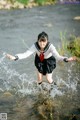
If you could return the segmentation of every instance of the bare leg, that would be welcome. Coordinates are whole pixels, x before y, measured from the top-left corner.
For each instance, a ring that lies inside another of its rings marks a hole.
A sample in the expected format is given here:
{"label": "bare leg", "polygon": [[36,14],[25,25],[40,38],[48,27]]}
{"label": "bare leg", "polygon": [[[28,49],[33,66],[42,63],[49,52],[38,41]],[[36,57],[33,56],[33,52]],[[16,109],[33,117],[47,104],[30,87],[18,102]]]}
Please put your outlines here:
{"label": "bare leg", "polygon": [[50,84],[53,82],[52,75],[52,73],[48,74],[46,74],[46,78]]}
{"label": "bare leg", "polygon": [[42,73],[38,72],[38,83],[42,83],[42,79],[43,75]]}

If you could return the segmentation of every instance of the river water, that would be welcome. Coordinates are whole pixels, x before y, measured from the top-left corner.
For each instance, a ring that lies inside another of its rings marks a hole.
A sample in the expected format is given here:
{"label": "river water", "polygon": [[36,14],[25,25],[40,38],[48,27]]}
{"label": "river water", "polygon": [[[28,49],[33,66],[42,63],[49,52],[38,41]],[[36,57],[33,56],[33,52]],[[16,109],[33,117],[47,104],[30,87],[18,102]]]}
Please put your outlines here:
{"label": "river water", "polygon": [[[14,55],[17,53],[23,52],[27,50],[37,39],[37,35],[41,32],[44,31],[48,33],[50,41],[51,42],[58,48],[61,46],[60,33],[61,33],[65,34],[68,39],[71,33],[77,36],[79,36],[80,34],[80,21],[75,21],[73,17],[80,16],[80,5],[74,5],[76,4],[73,5],[57,5],[51,6],[53,5],[42,7],[43,6],[37,7],[35,7],[31,9],[27,9],[19,10],[20,9],[12,10],[1,10],[0,13],[0,113],[7,113],[8,117],[8,120],[45,120],[55,120],[68,120],[72,118],[72,117],[76,117],[77,120],[80,120],[80,70],[80,66],[79,64],[75,62],[69,63],[64,63],[58,64],[57,62],[57,67],[54,71],[53,73],[53,77],[54,81],[58,84],[52,86],[48,84],[44,78],[43,86],[38,86],[36,82],[37,80],[36,69],[34,66],[34,55],[33,55],[26,59],[17,61],[11,61],[5,58],[6,53],[10,53],[10,54]],[[47,100],[50,104],[46,103],[47,105],[51,105],[52,106],[47,106],[47,108],[44,105]],[[49,110],[49,111],[44,112],[44,107]],[[55,112],[52,111],[53,107]]]}

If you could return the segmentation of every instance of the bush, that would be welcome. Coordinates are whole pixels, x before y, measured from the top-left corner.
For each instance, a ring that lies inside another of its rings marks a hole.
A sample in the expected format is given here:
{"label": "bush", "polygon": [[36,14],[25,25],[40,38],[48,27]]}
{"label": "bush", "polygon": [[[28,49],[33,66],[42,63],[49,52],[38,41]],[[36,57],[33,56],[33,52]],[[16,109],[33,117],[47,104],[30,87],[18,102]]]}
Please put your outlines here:
{"label": "bush", "polygon": [[58,0],[34,0],[34,2],[35,2],[39,5],[43,5],[47,3],[53,3],[57,1]]}
{"label": "bush", "polygon": [[67,46],[68,50],[70,51],[72,55],[74,55],[78,57],[80,57],[80,37],[74,37],[74,39],[70,42],[69,43]]}
{"label": "bush", "polygon": [[16,0],[20,3],[25,4],[25,5],[29,3],[29,0]]}
{"label": "bush", "polygon": [[69,55],[72,56],[70,55],[75,56],[77,61],[80,62],[80,37],[77,37],[73,35],[71,35],[69,40],[64,36],[66,36],[65,31],[63,34],[61,31],[60,35],[61,39],[61,48],[58,49],[60,50],[58,50],[61,55],[69,54],[67,55],[71,54]]}
{"label": "bush", "polygon": [[44,5],[46,2],[46,0],[35,0],[35,2],[39,5]]}

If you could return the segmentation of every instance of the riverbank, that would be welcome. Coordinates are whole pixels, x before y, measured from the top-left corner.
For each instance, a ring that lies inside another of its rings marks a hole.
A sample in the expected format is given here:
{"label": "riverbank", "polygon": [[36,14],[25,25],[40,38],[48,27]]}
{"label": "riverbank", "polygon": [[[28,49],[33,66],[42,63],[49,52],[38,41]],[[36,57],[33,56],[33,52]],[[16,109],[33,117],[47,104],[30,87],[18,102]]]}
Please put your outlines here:
{"label": "riverbank", "polygon": [[[35,1],[29,2],[26,4],[21,3],[17,1],[13,2],[10,1],[0,0],[0,9],[9,9],[7,10],[12,9],[17,9],[18,7],[18,9],[31,8],[39,5],[38,4],[38,3],[33,2]],[[55,4],[55,2],[46,2],[45,5],[48,5]],[[44,4],[43,3],[43,5],[44,5]]]}
{"label": "riverbank", "polygon": [[27,7],[32,8],[32,6],[36,6],[38,5],[34,3],[30,3],[26,5],[25,5],[16,1],[17,2],[12,3],[8,1],[5,1],[1,0],[0,3],[0,9],[9,9],[7,10],[12,9],[20,8],[19,9],[29,8]]}
{"label": "riverbank", "polygon": [[58,3],[61,4],[80,4],[80,1],[76,0],[59,0],[61,1],[57,0],[49,0],[51,1],[47,0],[48,1],[44,0],[25,0],[27,1],[23,0],[24,1],[20,0],[0,0],[0,9],[15,9],[19,8],[17,9],[31,8],[36,6],[45,5],[49,5]]}

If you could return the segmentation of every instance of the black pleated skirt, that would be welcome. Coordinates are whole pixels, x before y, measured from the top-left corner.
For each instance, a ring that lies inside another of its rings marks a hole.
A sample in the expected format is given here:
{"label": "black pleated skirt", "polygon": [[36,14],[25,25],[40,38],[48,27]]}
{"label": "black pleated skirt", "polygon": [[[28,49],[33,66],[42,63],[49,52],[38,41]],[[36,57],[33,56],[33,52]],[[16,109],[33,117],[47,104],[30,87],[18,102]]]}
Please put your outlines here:
{"label": "black pleated skirt", "polygon": [[56,60],[53,56],[49,57],[51,58],[45,59],[41,62],[39,57],[36,53],[35,58],[35,65],[39,72],[43,74],[44,75],[46,75],[48,73],[52,73],[52,72],[56,67]]}

